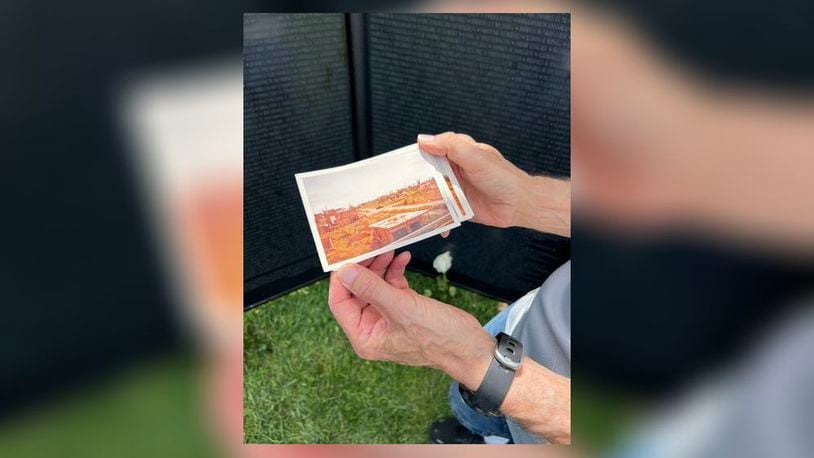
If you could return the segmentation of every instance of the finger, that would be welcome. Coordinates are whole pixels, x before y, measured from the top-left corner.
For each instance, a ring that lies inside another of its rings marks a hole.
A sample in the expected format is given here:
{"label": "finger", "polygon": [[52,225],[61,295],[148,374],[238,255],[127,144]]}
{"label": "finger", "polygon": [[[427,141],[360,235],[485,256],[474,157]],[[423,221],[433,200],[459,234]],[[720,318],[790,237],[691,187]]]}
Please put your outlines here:
{"label": "finger", "polygon": [[332,272],[330,276],[329,284],[328,301],[329,304],[338,303],[345,300],[352,298],[352,293],[340,282],[336,272]]}
{"label": "finger", "polygon": [[403,292],[384,281],[380,276],[368,269],[357,265],[347,265],[340,269],[337,276],[344,287],[348,290],[362,303],[369,303],[375,306],[382,313],[387,314],[397,308],[403,297]]}
{"label": "finger", "polygon": [[476,142],[468,136],[450,132],[433,136],[421,135],[418,142],[421,150],[434,155],[447,157],[451,161],[467,171],[476,171],[484,168],[489,165],[485,162],[491,158],[492,154],[478,147]]}
{"label": "finger", "polygon": [[351,341],[353,342],[355,338],[357,326],[360,321],[362,310],[362,304],[355,298],[350,293],[339,280],[337,273],[335,272],[330,275],[329,298],[329,307],[337,322]]}
{"label": "finger", "polygon": [[450,231],[446,230],[448,231],[445,231],[440,234],[442,238],[446,238],[450,235]]}
{"label": "finger", "polygon": [[362,304],[355,297],[341,302],[328,305],[337,323],[347,337],[354,350],[358,352],[359,345],[362,338],[362,329],[361,324],[364,317]]}
{"label": "finger", "polygon": [[438,140],[446,144],[447,156],[450,160],[458,164],[465,169],[469,169],[478,166],[482,166],[482,160],[489,156],[483,154],[484,150],[478,147],[476,142],[470,137],[462,134],[456,134],[443,137]]}
{"label": "finger", "polygon": [[393,259],[394,255],[394,251],[390,251],[377,256],[373,260],[373,261],[368,268],[375,273],[381,277],[383,276],[388,266]]}
{"label": "finger", "polygon": [[418,146],[421,150],[434,155],[445,156],[447,155],[447,147],[446,143],[448,139],[457,135],[453,132],[449,131],[443,133],[434,135],[428,134],[418,134],[417,139]]}
{"label": "finger", "polygon": [[467,186],[467,182],[464,178],[463,174],[460,168],[461,167],[454,163],[450,163],[451,167],[454,173],[462,187],[464,187],[464,191],[466,191]]}
{"label": "finger", "polygon": [[357,264],[367,267],[372,263],[375,257],[373,258],[369,258],[362,261]]}
{"label": "finger", "polygon": [[411,258],[411,254],[409,251],[405,251],[396,256],[387,268],[384,278],[388,283],[397,288],[402,289],[406,288],[409,286],[404,274],[407,266]]}
{"label": "finger", "polygon": [[459,133],[455,134],[460,138],[473,145],[477,145],[477,143],[474,139],[474,138],[467,134]]}

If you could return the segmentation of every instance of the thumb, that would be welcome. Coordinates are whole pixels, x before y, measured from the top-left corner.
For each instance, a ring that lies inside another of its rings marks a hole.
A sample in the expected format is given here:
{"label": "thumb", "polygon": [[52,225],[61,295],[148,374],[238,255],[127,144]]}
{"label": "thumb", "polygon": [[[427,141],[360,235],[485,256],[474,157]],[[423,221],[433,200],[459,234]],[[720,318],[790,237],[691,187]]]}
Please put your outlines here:
{"label": "thumb", "polygon": [[393,307],[398,304],[403,292],[392,286],[375,273],[364,267],[355,264],[343,266],[338,272],[338,277],[340,281],[345,287],[348,290],[361,301],[372,304],[381,312],[386,313]]}
{"label": "thumb", "polygon": [[453,132],[448,132],[436,135],[419,134],[417,138],[418,144],[421,150],[433,155],[440,156],[444,156],[468,172],[474,172],[484,167],[489,159],[489,153],[483,149],[470,136],[463,134],[457,134]]}

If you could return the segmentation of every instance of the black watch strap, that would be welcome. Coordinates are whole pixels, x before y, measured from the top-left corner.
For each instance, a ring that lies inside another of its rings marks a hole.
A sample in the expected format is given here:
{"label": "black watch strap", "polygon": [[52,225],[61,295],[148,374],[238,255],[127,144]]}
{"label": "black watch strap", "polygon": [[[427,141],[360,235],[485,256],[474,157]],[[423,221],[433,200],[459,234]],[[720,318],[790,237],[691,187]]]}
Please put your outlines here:
{"label": "black watch strap", "polygon": [[482,383],[476,392],[472,392],[462,388],[461,393],[466,403],[480,414],[494,416],[500,415],[499,409],[508,392],[515,375],[513,371],[502,366],[497,360],[493,358]]}
{"label": "black watch strap", "polygon": [[[459,390],[466,403],[480,414],[494,416],[501,415],[499,409],[509,390],[515,376],[515,369],[506,366],[493,357],[485,376],[476,392],[469,391],[459,384]],[[522,354],[522,344],[504,333],[500,333],[497,337],[497,349],[505,354],[509,345],[511,346],[512,358],[516,358],[515,364],[519,365]]]}

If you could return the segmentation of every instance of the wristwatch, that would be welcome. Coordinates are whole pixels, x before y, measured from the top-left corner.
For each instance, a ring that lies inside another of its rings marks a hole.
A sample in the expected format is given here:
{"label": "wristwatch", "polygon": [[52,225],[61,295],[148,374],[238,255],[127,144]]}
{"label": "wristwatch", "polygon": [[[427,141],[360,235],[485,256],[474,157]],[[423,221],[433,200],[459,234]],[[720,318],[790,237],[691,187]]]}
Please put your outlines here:
{"label": "wristwatch", "polygon": [[482,415],[495,416],[501,416],[499,408],[506,396],[513,381],[516,372],[522,364],[523,348],[522,343],[502,332],[496,335],[496,346],[493,359],[483,380],[477,390],[473,392],[459,384],[459,390],[464,401],[474,410]]}

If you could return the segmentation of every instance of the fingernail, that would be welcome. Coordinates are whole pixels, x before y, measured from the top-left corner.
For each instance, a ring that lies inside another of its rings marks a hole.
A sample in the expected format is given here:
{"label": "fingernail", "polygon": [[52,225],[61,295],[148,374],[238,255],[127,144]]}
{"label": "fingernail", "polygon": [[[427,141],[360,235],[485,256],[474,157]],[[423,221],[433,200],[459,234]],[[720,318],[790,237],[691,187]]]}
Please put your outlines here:
{"label": "fingernail", "polygon": [[431,143],[434,141],[435,137],[434,135],[424,134],[418,134],[417,138],[419,142],[427,143]]}
{"label": "fingernail", "polygon": [[358,274],[358,269],[356,265],[348,265],[343,267],[338,271],[338,275],[341,282],[346,286],[352,285],[354,280]]}

